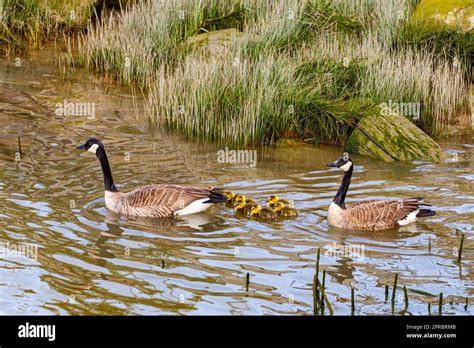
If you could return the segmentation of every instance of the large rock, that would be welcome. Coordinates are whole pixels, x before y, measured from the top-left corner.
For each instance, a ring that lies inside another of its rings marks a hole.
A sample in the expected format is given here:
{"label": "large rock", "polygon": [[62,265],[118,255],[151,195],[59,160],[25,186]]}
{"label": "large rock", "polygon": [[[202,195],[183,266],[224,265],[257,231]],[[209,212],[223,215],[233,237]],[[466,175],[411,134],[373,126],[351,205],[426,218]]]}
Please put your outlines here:
{"label": "large rock", "polygon": [[412,18],[415,22],[424,24],[429,28],[434,30],[446,28],[456,29],[464,33],[474,29],[474,4],[473,0],[422,0],[413,13]]}
{"label": "large rock", "polygon": [[401,161],[422,160],[438,162],[442,159],[442,150],[437,143],[408,119],[392,112],[388,113],[381,111],[382,109],[378,107],[374,107],[361,120],[350,136],[346,144],[346,150],[349,152],[362,154],[388,161],[400,160]]}

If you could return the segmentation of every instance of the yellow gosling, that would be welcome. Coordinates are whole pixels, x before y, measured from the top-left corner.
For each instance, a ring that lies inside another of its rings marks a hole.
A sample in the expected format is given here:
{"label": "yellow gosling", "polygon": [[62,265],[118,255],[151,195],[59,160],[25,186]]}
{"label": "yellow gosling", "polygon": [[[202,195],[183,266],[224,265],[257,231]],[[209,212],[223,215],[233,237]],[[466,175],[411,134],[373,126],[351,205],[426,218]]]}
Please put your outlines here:
{"label": "yellow gosling", "polygon": [[257,204],[250,202],[239,202],[241,203],[237,204],[235,208],[236,212],[247,215],[251,212],[252,208]]}
{"label": "yellow gosling", "polygon": [[280,199],[279,196],[275,195],[272,195],[268,197],[267,203],[268,207],[272,208],[272,209],[276,206],[274,205],[278,202],[281,202],[291,208],[293,208],[293,201],[284,199]]}
{"label": "yellow gosling", "polygon": [[239,194],[235,196],[235,204],[239,204],[243,202],[246,203],[252,203],[257,204],[257,203],[254,199],[250,198],[247,198],[245,195]]}
{"label": "yellow gosling", "polygon": [[251,210],[250,216],[262,219],[273,219],[277,218],[277,214],[271,209],[266,207],[261,207],[261,206],[257,204]]}
{"label": "yellow gosling", "polygon": [[235,202],[235,199],[236,195],[231,191],[226,191],[223,193],[226,199],[226,205],[229,206],[233,206]]}

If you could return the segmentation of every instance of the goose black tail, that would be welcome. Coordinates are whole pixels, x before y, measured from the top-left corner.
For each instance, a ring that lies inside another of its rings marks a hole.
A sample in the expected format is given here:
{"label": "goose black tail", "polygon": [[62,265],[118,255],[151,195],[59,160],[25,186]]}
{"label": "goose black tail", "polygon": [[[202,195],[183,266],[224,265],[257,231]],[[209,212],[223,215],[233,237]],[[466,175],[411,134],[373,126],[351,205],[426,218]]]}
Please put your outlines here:
{"label": "goose black tail", "polygon": [[209,195],[209,199],[203,203],[225,203],[226,201],[226,197],[219,191],[223,190],[218,188],[212,188]]}
{"label": "goose black tail", "polygon": [[425,217],[432,216],[436,215],[436,212],[429,209],[420,209],[420,210],[417,215],[417,217]]}

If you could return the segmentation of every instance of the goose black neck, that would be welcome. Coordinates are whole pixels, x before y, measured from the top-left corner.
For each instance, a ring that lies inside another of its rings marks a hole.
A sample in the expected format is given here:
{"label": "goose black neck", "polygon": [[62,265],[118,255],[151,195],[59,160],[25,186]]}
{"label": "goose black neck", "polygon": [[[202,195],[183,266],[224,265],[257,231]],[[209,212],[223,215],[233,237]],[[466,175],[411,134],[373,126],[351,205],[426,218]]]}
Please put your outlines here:
{"label": "goose black neck", "polygon": [[349,169],[345,172],[340,186],[333,201],[334,203],[343,209],[345,209],[345,202],[344,204],[345,199],[350,183],[353,170],[353,166],[351,165]]}
{"label": "goose black neck", "polygon": [[101,165],[104,178],[104,182],[105,190],[108,191],[114,192],[118,191],[115,186],[113,180],[111,171],[107,156],[104,149],[100,146],[99,146],[96,151],[96,155],[99,160]]}

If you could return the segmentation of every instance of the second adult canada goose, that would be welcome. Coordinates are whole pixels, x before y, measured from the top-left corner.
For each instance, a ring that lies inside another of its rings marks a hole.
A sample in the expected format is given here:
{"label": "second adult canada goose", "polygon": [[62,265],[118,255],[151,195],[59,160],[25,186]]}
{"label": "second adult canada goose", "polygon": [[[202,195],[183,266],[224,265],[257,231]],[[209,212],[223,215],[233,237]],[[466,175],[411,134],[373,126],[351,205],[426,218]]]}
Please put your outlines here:
{"label": "second adult canada goose", "polygon": [[94,138],[90,138],[86,143],[76,148],[94,153],[99,160],[101,165],[104,179],[105,193],[105,204],[108,209],[120,214],[148,217],[168,217],[198,213],[207,209],[215,203],[224,203],[226,200],[225,196],[217,189],[165,184],[148,185],[126,193],[119,192],[114,184],[110,167],[103,144],[98,140]]}
{"label": "second adult canada goose", "polygon": [[349,187],[353,169],[353,163],[346,152],[339,159],[326,166],[338,168],[344,171],[343,180],[332,203],[330,204],[328,212],[328,220],[330,225],[343,229],[360,230],[381,230],[393,228],[409,224],[417,220],[418,217],[424,217],[436,215],[434,211],[421,207],[430,205],[423,203],[422,197],[415,197],[406,199],[394,200],[367,200],[345,205],[345,198]]}

